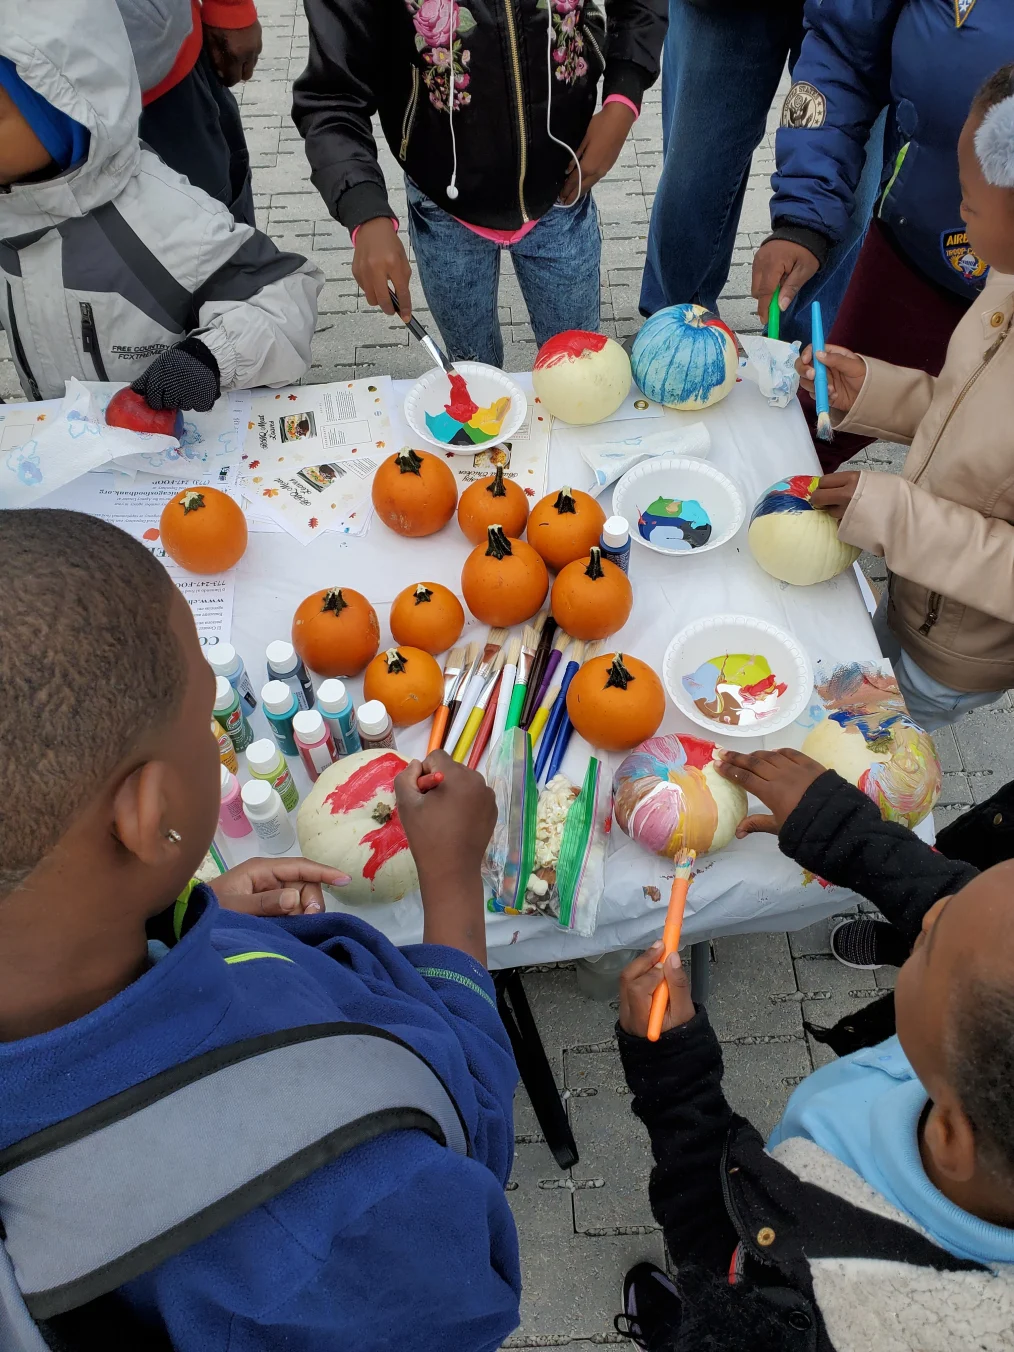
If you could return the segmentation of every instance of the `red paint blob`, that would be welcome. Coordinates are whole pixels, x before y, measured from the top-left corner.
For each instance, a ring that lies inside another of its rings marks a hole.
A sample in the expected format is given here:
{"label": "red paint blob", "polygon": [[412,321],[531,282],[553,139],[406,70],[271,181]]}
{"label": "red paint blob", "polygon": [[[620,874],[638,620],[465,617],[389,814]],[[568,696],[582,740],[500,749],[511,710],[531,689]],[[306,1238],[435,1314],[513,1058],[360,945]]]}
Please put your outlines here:
{"label": "red paint blob", "polygon": [[681,734],[679,739],[686,755],[686,767],[702,770],[712,762],[715,747],[714,743],[689,735]]}
{"label": "red paint blob", "polygon": [[536,370],[553,366],[565,360],[578,360],[586,353],[596,353],[602,351],[608,340],[606,335],[579,330],[568,330],[546,341],[539,350],[535,363]]}
{"label": "red paint blob", "polygon": [[702,327],[714,327],[722,329],[730,338],[735,349],[737,346],[735,335],[728,325],[717,316],[713,316],[702,320]]}
{"label": "red paint blob", "polygon": [[451,398],[449,403],[445,405],[445,410],[450,417],[463,424],[468,423],[477,411],[478,407],[469,394],[464,378],[457,372],[448,376],[451,388]]}
{"label": "red paint blob", "polygon": [[363,867],[362,876],[373,882],[382,866],[403,850],[408,848],[408,843],[396,808],[388,822],[377,829],[368,833],[361,839],[360,844],[370,845],[371,855]]}

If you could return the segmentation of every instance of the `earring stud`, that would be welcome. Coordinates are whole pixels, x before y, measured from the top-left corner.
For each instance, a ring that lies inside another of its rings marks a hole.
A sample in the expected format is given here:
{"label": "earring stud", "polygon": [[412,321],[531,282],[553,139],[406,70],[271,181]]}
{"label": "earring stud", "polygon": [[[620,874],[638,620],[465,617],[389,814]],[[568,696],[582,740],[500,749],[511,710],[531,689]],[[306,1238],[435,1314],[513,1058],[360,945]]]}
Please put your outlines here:
{"label": "earring stud", "polygon": [[174,829],[170,828],[166,833],[166,838],[175,845],[181,843],[182,836]]}

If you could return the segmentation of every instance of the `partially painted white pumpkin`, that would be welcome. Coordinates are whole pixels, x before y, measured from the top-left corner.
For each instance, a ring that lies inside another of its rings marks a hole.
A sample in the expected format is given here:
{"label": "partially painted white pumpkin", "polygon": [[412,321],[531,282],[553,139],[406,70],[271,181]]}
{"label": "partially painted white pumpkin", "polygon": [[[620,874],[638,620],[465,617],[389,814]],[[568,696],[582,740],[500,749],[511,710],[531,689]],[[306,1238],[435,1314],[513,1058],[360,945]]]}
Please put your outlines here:
{"label": "partially painted white pumpkin", "polygon": [[738,356],[735,335],[718,315],[698,305],[685,303],[663,308],[647,319],[634,340],[631,353],[632,374],[637,385],[650,399],[677,410],[695,411],[710,407],[725,397],[737,382]]}
{"label": "partially painted white pumpkin", "polygon": [[821,721],[806,737],[801,750],[864,792],[880,809],[883,818],[913,828],[929,814],[939,796],[942,780],[939,762],[931,736],[918,727],[903,713],[859,710],[837,714]]}
{"label": "partially painted white pumpkin", "polygon": [[351,876],[350,884],[333,892],[342,903],[357,904],[397,900],[418,888],[418,874],[397,811],[393,780],[408,764],[403,757],[393,750],[369,750],[347,756],[324,770],[299,809],[296,831],[304,857],[342,870]]}
{"label": "partially painted white pumpkin", "polygon": [[586,425],[598,422],[614,413],[627,397],[631,384],[631,365],[626,352],[616,341],[601,334],[578,330],[568,330],[548,340],[539,350],[533,371],[533,385],[535,394],[549,413],[569,424]]}
{"label": "partially painted white pumpkin", "polygon": [[754,509],[748,534],[748,543],[757,562],[767,572],[780,580],[797,585],[811,585],[830,579],[848,568],[859,556],[861,550],[838,540],[838,523],[828,512],[812,508],[810,498],[819,481],[819,476],[796,475],[776,483],[762,495]]}

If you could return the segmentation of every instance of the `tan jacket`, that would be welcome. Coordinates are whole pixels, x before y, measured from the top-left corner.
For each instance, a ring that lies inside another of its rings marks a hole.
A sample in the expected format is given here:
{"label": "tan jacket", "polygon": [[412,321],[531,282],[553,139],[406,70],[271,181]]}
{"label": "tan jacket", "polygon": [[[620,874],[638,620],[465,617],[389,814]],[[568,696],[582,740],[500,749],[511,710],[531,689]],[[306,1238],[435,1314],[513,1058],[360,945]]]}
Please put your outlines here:
{"label": "tan jacket", "polygon": [[889,569],[889,625],[905,652],[932,677],[958,690],[973,692],[1014,688],[1014,340],[1009,336],[1014,308],[1014,276],[991,273],[985,288],[952,335],[943,369],[938,377],[867,358],[867,375],[854,407],[836,424],[840,429],[912,445],[900,476],[864,471],[839,528],[839,539],[884,557]]}

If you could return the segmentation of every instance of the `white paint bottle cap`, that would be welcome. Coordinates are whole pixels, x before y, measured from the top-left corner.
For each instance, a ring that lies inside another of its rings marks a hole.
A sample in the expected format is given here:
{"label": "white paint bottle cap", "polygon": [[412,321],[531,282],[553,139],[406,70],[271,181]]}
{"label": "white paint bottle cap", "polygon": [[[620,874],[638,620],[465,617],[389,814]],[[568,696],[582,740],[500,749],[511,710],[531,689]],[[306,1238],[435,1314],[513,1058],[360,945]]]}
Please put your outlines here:
{"label": "white paint bottle cap", "polygon": [[237,697],[228,679],[219,675],[216,679],[216,689],[215,700],[213,708],[216,713],[227,710]]}
{"label": "white paint bottle cap", "polygon": [[317,707],[325,713],[332,714],[339,714],[344,711],[348,701],[348,697],[345,685],[340,679],[330,678],[322,682],[317,692]]}
{"label": "white paint bottle cap", "polygon": [[298,665],[298,659],[292,644],[286,641],[276,640],[268,644],[266,650],[266,659],[273,671],[283,674],[289,674],[295,671]]}
{"label": "white paint bottle cap", "polygon": [[325,730],[322,716],[316,708],[311,710],[301,710],[293,716],[292,724],[294,732],[304,741],[312,741],[325,735]]}
{"label": "white paint bottle cap", "polygon": [[368,736],[378,736],[385,732],[389,725],[389,717],[387,709],[381,701],[373,700],[362,704],[359,708],[357,717],[360,733]]}
{"label": "white paint bottle cap", "polygon": [[242,801],[250,817],[267,816],[273,812],[272,797],[278,797],[273,787],[268,781],[260,779],[254,779],[243,784],[241,791]]}
{"label": "white paint bottle cap", "polygon": [[253,774],[270,772],[276,765],[279,758],[279,751],[274,741],[270,739],[260,739],[250,744],[246,749],[245,753],[249,769]]}
{"label": "white paint bottle cap", "polygon": [[606,520],[602,529],[602,542],[608,548],[618,549],[625,545],[629,537],[629,525],[626,519],[620,516],[611,516]]}
{"label": "white paint bottle cap", "polygon": [[236,665],[236,649],[229,643],[220,643],[206,654],[206,659],[217,675],[227,676]]}
{"label": "white paint bottle cap", "polygon": [[292,690],[286,683],[280,680],[271,680],[262,687],[261,694],[261,700],[266,710],[277,715],[287,714],[295,698]]}

